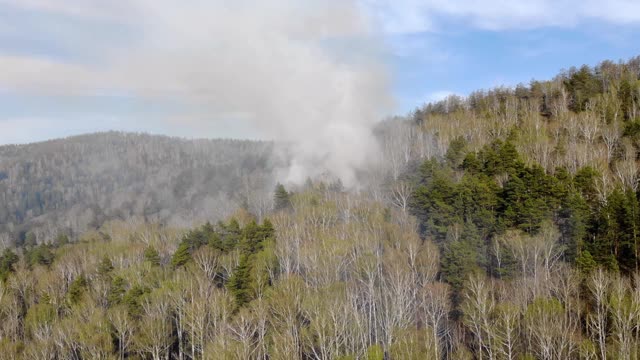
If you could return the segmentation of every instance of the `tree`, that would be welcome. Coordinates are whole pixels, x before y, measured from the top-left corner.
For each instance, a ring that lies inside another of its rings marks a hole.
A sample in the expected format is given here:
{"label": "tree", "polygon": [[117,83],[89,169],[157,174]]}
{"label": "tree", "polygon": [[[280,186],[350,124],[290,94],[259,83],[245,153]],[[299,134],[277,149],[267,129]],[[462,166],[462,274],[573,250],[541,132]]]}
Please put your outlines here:
{"label": "tree", "polygon": [[451,243],[443,250],[441,270],[444,278],[452,287],[456,291],[462,290],[463,284],[472,273],[478,269],[476,262],[477,253],[474,251],[473,246],[468,242],[463,240],[459,240]]}
{"label": "tree", "polygon": [[2,256],[0,256],[0,279],[2,282],[6,282],[8,275],[15,270],[14,266],[18,261],[19,259],[16,253],[8,248],[3,251]]}
{"label": "tree", "polygon": [[597,345],[602,359],[606,359],[607,355],[607,337],[608,319],[607,298],[610,284],[610,280],[607,275],[602,269],[597,269],[590,277],[587,285],[592,298],[594,310],[589,316],[587,320],[587,326]]}
{"label": "tree", "polygon": [[150,246],[145,249],[143,256],[144,256],[144,261],[148,263],[152,266],[160,266],[161,262],[161,260],[158,251],[152,246]]}
{"label": "tree", "polygon": [[69,288],[68,293],[68,298],[71,304],[79,304],[84,296],[88,283],[86,278],[84,275],[80,275],[72,282]]}
{"label": "tree", "polygon": [[451,167],[456,168],[461,165],[465,157],[466,153],[467,141],[462,137],[460,136],[452,140],[446,153],[445,157],[448,163]]}
{"label": "tree", "polygon": [[290,195],[282,184],[278,183],[276,186],[274,196],[274,210],[279,211],[284,210],[290,208],[291,204],[290,199]]}
{"label": "tree", "polygon": [[228,288],[230,292],[234,297],[236,301],[236,306],[239,308],[245,305],[252,299],[253,295],[251,289],[252,289],[252,285],[250,256],[246,254],[241,257],[239,265],[238,265],[228,283]]}
{"label": "tree", "polygon": [[477,358],[482,360],[486,354],[489,359],[495,358],[495,330],[490,325],[490,318],[494,310],[495,302],[483,277],[479,275],[470,277],[466,285],[464,296],[464,301],[462,305],[463,319],[464,324],[470,329],[477,341],[477,346],[475,346],[476,354]]}
{"label": "tree", "polygon": [[109,306],[115,306],[120,304],[123,302],[123,298],[126,293],[126,281],[123,277],[119,276],[115,276],[112,281],[107,298]]}
{"label": "tree", "polygon": [[178,247],[171,260],[171,265],[175,268],[183,266],[191,260],[192,258],[190,250],[190,246],[188,242],[182,241]]}
{"label": "tree", "polygon": [[113,263],[109,257],[105,255],[102,259],[98,266],[97,270],[99,275],[103,277],[108,277],[110,274],[114,269]]}
{"label": "tree", "polygon": [[126,308],[122,306],[119,306],[109,310],[107,316],[111,325],[113,334],[116,340],[116,344],[118,351],[119,359],[124,360],[127,356],[133,342],[133,337],[136,331],[135,325],[129,316]]}
{"label": "tree", "polygon": [[144,310],[139,329],[140,329],[134,341],[136,348],[141,355],[148,355],[154,360],[161,360],[169,358],[169,352],[170,348],[173,343],[173,338],[172,334],[173,328],[170,317],[171,311],[169,299],[162,293],[156,293],[142,300],[142,307]]}

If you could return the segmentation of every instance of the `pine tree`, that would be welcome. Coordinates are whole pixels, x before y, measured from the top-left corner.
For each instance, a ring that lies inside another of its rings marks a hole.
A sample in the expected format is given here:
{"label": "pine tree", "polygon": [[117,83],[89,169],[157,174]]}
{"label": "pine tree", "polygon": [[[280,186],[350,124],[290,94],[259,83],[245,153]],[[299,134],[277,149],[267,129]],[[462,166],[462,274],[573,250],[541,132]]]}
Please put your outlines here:
{"label": "pine tree", "polygon": [[290,195],[282,184],[278,183],[275,188],[274,201],[274,210],[279,211],[287,209],[291,207],[290,199]]}
{"label": "pine tree", "polygon": [[445,157],[448,163],[451,167],[456,168],[460,166],[465,158],[467,145],[467,141],[462,137],[460,136],[452,140],[446,153]]}
{"label": "pine tree", "polygon": [[229,290],[236,300],[236,305],[238,308],[243,306],[252,300],[251,271],[250,255],[244,254],[241,258],[238,266],[235,270],[227,285]]}
{"label": "pine tree", "polygon": [[475,247],[469,241],[460,240],[451,243],[446,246],[443,252],[441,270],[445,281],[449,283],[455,291],[459,292],[463,288],[463,284],[471,273],[477,269],[477,255],[473,248]]}
{"label": "pine tree", "polygon": [[113,280],[111,284],[107,298],[109,306],[114,306],[119,304],[122,302],[124,294],[126,293],[126,282],[124,278],[120,276],[116,276]]}
{"label": "pine tree", "polygon": [[68,292],[68,298],[71,304],[76,304],[80,303],[84,295],[86,289],[88,285],[87,281],[84,275],[80,275],[70,284]]}
{"label": "pine tree", "polygon": [[190,247],[188,242],[182,241],[178,247],[171,260],[172,267],[179,267],[184,265],[192,259],[190,251]]}
{"label": "pine tree", "polygon": [[139,285],[134,285],[123,297],[122,302],[126,305],[129,315],[134,318],[139,319],[143,313],[143,309],[141,301],[142,297],[148,292],[148,290]]}
{"label": "pine tree", "polygon": [[18,255],[10,249],[6,248],[3,252],[1,257],[0,255],[0,280],[5,282],[9,274],[14,271],[14,265],[19,261]]}
{"label": "pine tree", "polygon": [[160,266],[161,262],[161,260],[158,251],[152,246],[150,246],[145,249],[144,254],[144,261],[152,265],[153,266]]}

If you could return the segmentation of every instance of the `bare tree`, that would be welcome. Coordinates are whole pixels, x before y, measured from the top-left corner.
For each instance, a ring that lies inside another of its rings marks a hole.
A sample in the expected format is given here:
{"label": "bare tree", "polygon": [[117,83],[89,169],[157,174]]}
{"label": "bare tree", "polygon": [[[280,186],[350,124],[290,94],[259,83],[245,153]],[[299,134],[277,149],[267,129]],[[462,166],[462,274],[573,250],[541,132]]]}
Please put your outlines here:
{"label": "bare tree", "polygon": [[405,214],[407,214],[409,207],[410,200],[413,194],[414,186],[408,181],[395,181],[391,186],[390,191],[390,195],[392,204],[401,210]]}
{"label": "bare tree", "polygon": [[608,274],[601,269],[599,269],[590,276],[588,283],[588,287],[592,298],[594,310],[588,317],[588,328],[597,343],[601,359],[606,359],[607,351],[607,336],[608,318],[607,297],[610,284],[610,280]]}
{"label": "bare tree", "polygon": [[133,336],[136,330],[134,322],[131,319],[125,307],[116,307],[111,309],[110,309],[107,316],[114,331],[117,340],[119,360],[124,360],[128,352],[130,349],[133,342]]}
{"label": "bare tree", "polygon": [[467,283],[462,310],[464,314],[463,321],[473,334],[476,341],[475,351],[476,355],[479,360],[485,359],[485,353],[487,359],[492,360],[496,358],[496,353],[493,345],[495,336],[494,328],[491,323],[491,316],[494,310],[495,302],[489,291],[489,287],[484,278],[479,275],[473,275]]}

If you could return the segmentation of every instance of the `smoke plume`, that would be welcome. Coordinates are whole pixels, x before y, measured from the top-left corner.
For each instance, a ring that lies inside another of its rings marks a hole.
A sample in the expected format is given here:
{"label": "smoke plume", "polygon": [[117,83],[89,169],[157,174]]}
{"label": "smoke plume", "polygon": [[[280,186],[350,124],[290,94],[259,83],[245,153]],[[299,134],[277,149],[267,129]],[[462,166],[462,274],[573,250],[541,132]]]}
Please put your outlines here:
{"label": "smoke plume", "polygon": [[179,99],[185,99],[200,112],[187,126],[206,128],[207,123],[223,118],[249,122],[261,137],[287,144],[292,155],[291,166],[283,173],[281,181],[301,183],[306,177],[328,172],[340,178],[347,185],[354,184],[356,171],[378,158],[378,148],[370,130],[390,105],[385,68],[379,60],[377,45],[367,19],[354,1],[292,0],[186,1],[177,6],[171,1],[137,0],[135,9],[141,22],[141,40],[137,49],[118,54],[111,60],[120,82],[135,80],[135,92],[147,96],[174,96]]}
{"label": "smoke plume", "polygon": [[370,129],[388,110],[390,104],[386,73],[372,26],[359,0],[114,0],[106,2],[101,0],[1,0],[24,8],[57,14],[58,19],[74,18],[74,24],[86,24],[74,30],[61,23],[56,34],[43,34],[55,47],[77,55],[73,59],[0,55],[0,89],[82,99],[86,96],[122,96],[143,99],[146,105],[172,108],[155,124],[176,134],[200,137],[218,137],[221,124],[234,124],[233,128],[245,129],[246,136],[273,140],[286,145],[292,157],[290,166],[282,175],[280,181],[302,182],[306,177],[328,172],[350,185],[354,184],[356,171],[380,156]]}

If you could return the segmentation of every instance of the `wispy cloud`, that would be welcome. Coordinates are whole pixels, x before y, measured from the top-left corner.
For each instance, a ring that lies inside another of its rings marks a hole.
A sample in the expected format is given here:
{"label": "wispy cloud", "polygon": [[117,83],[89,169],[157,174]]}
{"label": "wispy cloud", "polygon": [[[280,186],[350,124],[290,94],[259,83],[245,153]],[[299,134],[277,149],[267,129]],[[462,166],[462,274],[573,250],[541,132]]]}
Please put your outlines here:
{"label": "wispy cloud", "polygon": [[388,33],[405,33],[435,31],[443,21],[459,21],[462,25],[491,30],[520,29],[530,29],[547,26],[570,27],[584,22],[596,20],[616,24],[640,24],[640,2],[633,0],[612,0],[608,1],[590,0],[460,0],[453,1],[443,0],[362,0],[371,13],[380,21],[381,28]]}

